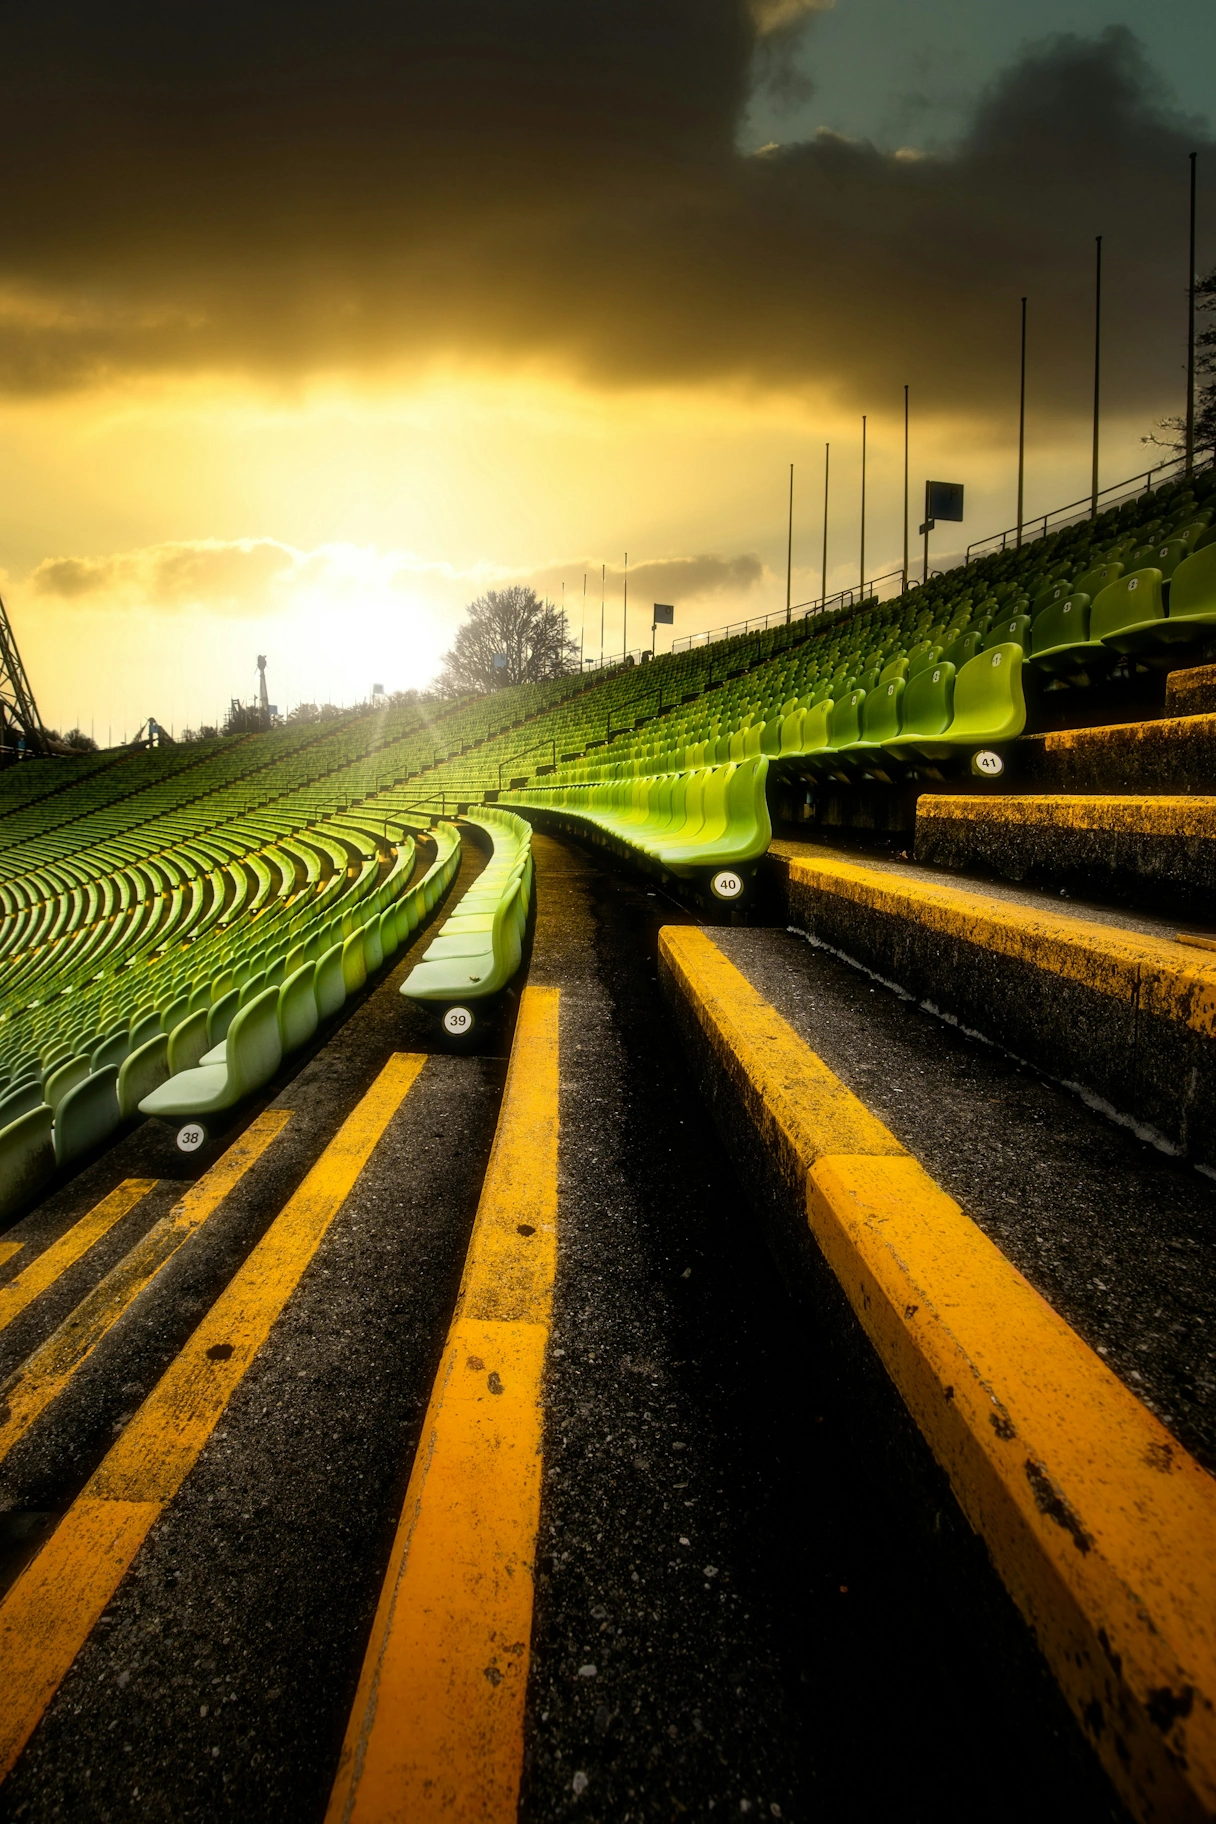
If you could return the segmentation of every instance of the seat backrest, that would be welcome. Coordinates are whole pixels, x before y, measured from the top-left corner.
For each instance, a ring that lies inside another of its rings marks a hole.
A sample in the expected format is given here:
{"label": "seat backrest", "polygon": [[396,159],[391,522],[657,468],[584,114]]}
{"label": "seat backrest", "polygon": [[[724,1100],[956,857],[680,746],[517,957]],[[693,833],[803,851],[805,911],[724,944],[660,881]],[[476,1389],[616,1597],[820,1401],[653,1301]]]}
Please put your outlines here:
{"label": "seat backrest", "polygon": [[829,733],[828,746],[833,749],[847,747],[861,738],[861,716],[867,692],[858,687],[835,703],[829,718]]}
{"label": "seat backrest", "polygon": [[867,742],[881,742],[895,738],[900,729],[902,700],[907,686],[904,678],[897,676],[867,695],[862,711],[862,735]]}
{"label": "seat backrest", "polygon": [[1160,570],[1164,581],[1172,579],[1174,572],[1188,556],[1188,548],[1185,540],[1171,538],[1163,541],[1155,547],[1150,563]]}
{"label": "seat backrest", "polygon": [[41,1081],[37,1076],[14,1085],[0,1101],[0,1130],[32,1109],[43,1104],[43,1093]]}
{"label": "seat backrest", "polygon": [[1099,592],[1120,578],[1124,573],[1125,565],[1121,562],[1107,562],[1087,570],[1077,578],[1072,593],[1089,595],[1092,602]]}
{"label": "seat backrest", "polygon": [[208,1032],[208,1010],[202,1008],[179,1022],[168,1035],[168,1066],[170,1075],[194,1068],[209,1047]]}
{"label": "seat backrest", "polygon": [[1090,606],[1089,637],[1094,640],[1102,639],[1123,629],[1150,620],[1163,618],[1165,613],[1162,596],[1162,574],[1157,568],[1144,568],[1119,578],[1100,591]]}
{"label": "seat backrest", "polygon": [[929,669],[921,671],[908,681],[902,699],[901,737],[938,735],[948,727],[952,718],[955,674],[954,666],[943,659]]}
{"label": "seat backrest", "polygon": [[955,667],[956,672],[980,651],[981,635],[977,633],[963,633],[947,644],[943,654],[943,659]]}
{"label": "seat backrest", "polygon": [[1032,626],[1031,618],[1025,614],[1015,614],[994,623],[986,636],[981,650],[986,650],[998,644],[1013,642],[1020,644],[1025,652],[1030,649]]}
{"label": "seat backrest", "polygon": [[1172,579],[1168,614],[1172,620],[1199,616],[1216,617],[1216,542],[1198,549],[1177,567]]}
{"label": "seat backrest", "polygon": [[929,642],[923,642],[912,649],[908,657],[906,676],[909,681],[924,670],[931,669],[942,658],[943,650],[942,645]]}
{"label": "seat backrest", "polygon": [[226,1060],[230,1085],[242,1096],[262,1087],[275,1074],[282,1057],[282,1043],[278,1020],[279,989],[273,986],[265,989],[240,1009],[229,1030],[226,1042]]}
{"label": "seat backrest", "polygon": [[66,1094],[90,1074],[91,1065],[88,1053],[79,1053],[60,1063],[43,1081],[43,1099],[53,1110]]}
{"label": "seat backrest", "polygon": [[278,1014],[283,1053],[288,1054],[309,1040],[317,1029],[319,1018],[314,989],[317,965],[310,962],[303,964],[286,979],[279,990]]}
{"label": "seat backrest", "polygon": [[107,1138],[119,1126],[121,1118],[117,1089],[119,1066],[111,1064],[87,1076],[62,1098],[54,1112],[53,1130],[56,1164],[62,1165],[87,1153]]}
{"label": "seat backrest", "polygon": [[41,1104],[14,1119],[0,1131],[0,1217],[7,1216],[40,1190],[52,1178],[55,1168],[52,1109]]}
{"label": "seat backrest", "polygon": [[1089,638],[1090,599],[1086,594],[1062,598],[1035,616],[1032,626],[1031,653],[1037,654],[1063,647],[1081,644]]}
{"label": "seat backrest", "polygon": [[119,1068],[118,1079],[118,1093],[121,1116],[125,1119],[137,1113],[140,1102],[168,1079],[168,1035],[162,1033],[152,1037],[141,1046],[129,1053]]}
{"label": "seat backrest", "polygon": [[207,1035],[208,1047],[216,1045],[225,1038],[230,1024],[240,1005],[240,988],[233,988],[213,1002],[207,1013]]}
{"label": "seat backrest", "polygon": [[955,679],[954,713],[949,732],[951,736],[994,741],[1009,739],[1021,733],[1025,722],[1025,707],[1021,679],[1023,652],[1019,644],[1007,643],[980,654],[965,666]]}
{"label": "seat backrest", "polygon": [[347,994],[343,964],[343,943],[337,943],[325,952],[315,965],[314,991],[319,1019],[325,1019],[337,1012],[344,1003]]}

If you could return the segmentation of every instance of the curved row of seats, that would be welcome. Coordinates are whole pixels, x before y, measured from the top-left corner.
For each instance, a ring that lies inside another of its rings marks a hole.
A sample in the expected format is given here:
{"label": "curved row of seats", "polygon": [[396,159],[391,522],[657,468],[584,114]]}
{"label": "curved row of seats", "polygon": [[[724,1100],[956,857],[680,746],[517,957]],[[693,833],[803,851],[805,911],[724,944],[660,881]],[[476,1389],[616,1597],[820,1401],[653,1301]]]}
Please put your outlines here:
{"label": "curved row of seats", "polygon": [[435,832],[436,859],[415,886],[407,887],[415,855],[412,841],[403,842],[388,876],[368,892],[364,869],[353,883],[340,874],[291,914],[253,918],[209,953],[210,973],[192,985],[178,975],[161,980],[170,1001],[137,1007],[107,1032],[67,1038],[22,1072],[0,1101],[0,1215],[15,1207],[63,1166],[91,1150],[136,1113],[204,1116],[229,1108],[270,1080],[284,1056],[299,1048],[406,939],[444,893],[459,862],[460,834],[452,824],[441,824]]}
{"label": "curved row of seats", "polygon": [[746,868],[766,853],[772,834],[765,790],[769,759],[761,753],[718,765],[704,766],[695,747],[680,756],[687,764],[645,774],[630,769],[629,775],[603,782],[532,788],[528,793],[505,794],[507,800],[554,812],[594,831],[665,873],[688,879],[700,873]]}
{"label": "curved row of seats", "polygon": [[488,806],[464,820],[490,838],[490,860],[403,983],[400,992],[412,1000],[453,1005],[490,998],[507,986],[519,968],[532,888],[531,828],[521,817]]}

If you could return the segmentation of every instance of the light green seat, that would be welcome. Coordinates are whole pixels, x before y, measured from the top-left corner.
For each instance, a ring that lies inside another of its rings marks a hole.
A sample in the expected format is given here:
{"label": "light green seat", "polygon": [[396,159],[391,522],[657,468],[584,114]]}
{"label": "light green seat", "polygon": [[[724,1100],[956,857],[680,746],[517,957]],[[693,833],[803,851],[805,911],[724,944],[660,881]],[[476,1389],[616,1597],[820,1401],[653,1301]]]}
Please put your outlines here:
{"label": "light green seat", "polygon": [[862,711],[860,748],[872,749],[898,737],[902,723],[901,714],[903,698],[907,688],[904,675],[897,673],[866,696]]}
{"label": "light green seat", "polygon": [[1033,625],[1030,616],[1023,613],[1016,613],[995,621],[985,636],[982,649],[987,651],[998,644],[1015,642],[1022,647],[1024,655],[1030,652]]}
{"label": "light green seat", "polygon": [[1169,601],[1169,623],[1186,624],[1189,629],[1216,624],[1216,542],[1204,544],[1175,569],[1171,583]]}
{"label": "light green seat", "polygon": [[674,873],[686,876],[696,870],[743,866],[766,853],[772,836],[766,793],[769,760],[761,754],[729,768],[722,784],[722,808],[720,820],[716,805],[696,841],[684,844],[664,844],[652,851],[659,862]]}
{"label": "light green seat", "polygon": [[338,943],[326,950],[315,965],[314,994],[319,1020],[329,1018],[342,1007],[347,995],[343,962],[343,943]]}
{"label": "light green seat", "polygon": [[128,1054],[119,1069],[118,1080],[118,1098],[122,1118],[126,1119],[137,1113],[142,1099],[168,1079],[168,1035],[161,1033],[149,1039],[140,1047]]}
{"label": "light green seat", "polygon": [[[1128,653],[1166,642],[1171,638],[1165,615],[1161,570],[1154,567],[1140,569],[1109,584],[1091,601],[1089,617],[1090,642],[1101,641],[1115,652]],[[1183,630],[1183,639],[1194,636]]]}
{"label": "light green seat", "polygon": [[189,1014],[176,1025],[169,1034],[167,1059],[170,1076],[195,1067],[200,1061],[208,1046],[208,1009],[200,1009]]}
{"label": "light green seat", "polygon": [[163,1032],[162,1016],[158,1009],[146,1009],[133,1014],[130,1032],[130,1052],[140,1049],[150,1040]]}
{"label": "light green seat", "polygon": [[317,964],[305,963],[285,980],[279,991],[279,1008],[278,1013],[283,1053],[288,1054],[308,1042],[317,1030],[319,1018],[314,988]]}
{"label": "light green seat", "polygon": [[955,667],[942,659],[930,669],[922,670],[908,680],[901,705],[901,728],[897,738],[886,743],[887,750],[899,758],[906,758],[920,750],[912,744],[938,736],[948,728],[952,719],[955,681]]}
{"label": "light green seat", "polygon": [[1030,661],[1038,668],[1053,674],[1067,674],[1079,672],[1104,650],[1100,642],[1090,639],[1091,600],[1084,594],[1064,596],[1036,615],[1032,627]]}
{"label": "light green seat", "polygon": [[1022,680],[1023,653],[1020,645],[1007,642],[970,660],[955,677],[953,714],[950,725],[939,740],[922,744],[919,751],[929,757],[941,757],[958,748],[996,745],[1018,737],[1024,729],[1026,717]]}
{"label": "light green seat", "polygon": [[91,1069],[96,1071],[109,1064],[120,1065],[130,1049],[129,1032],[125,1025],[121,1031],[103,1039],[94,1049],[90,1056]]}
{"label": "light green seat", "polygon": [[89,1053],[78,1053],[56,1066],[45,1079],[43,1085],[43,1100],[54,1110],[65,1095],[90,1074],[91,1065]]}
{"label": "light green seat", "polygon": [[1072,593],[1089,595],[1092,603],[1102,591],[1123,576],[1125,568],[1124,563],[1116,561],[1103,563],[1088,570],[1076,579]]}
{"label": "light green seat", "polygon": [[495,993],[507,985],[518,968],[520,959],[520,932],[514,909],[521,885],[517,878],[499,903],[490,931],[448,938],[446,928],[429,946],[424,959],[411,970],[399,992],[408,998],[426,1001],[449,1001],[479,998]]}
{"label": "light green seat", "polygon": [[214,1045],[223,1041],[228,1029],[240,1006],[240,989],[233,987],[213,1001],[207,1013],[206,1033],[208,1045]]}
{"label": "light green seat", "polygon": [[225,1040],[225,1057],[222,1062],[201,1065],[171,1077],[140,1102],[141,1112],[166,1118],[199,1117],[226,1110],[264,1086],[279,1068],[283,1051],[278,1015],[280,990],[274,986],[265,989],[238,1011]]}
{"label": "light green seat", "polygon": [[363,931],[361,927],[348,934],[342,945],[342,966],[346,995],[356,992],[366,983],[368,971]]}
{"label": "light green seat", "polygon": [[53,1112],[48,1106],[40,1105],[18,1116],[0,1130],[0,1217],[7,1217],[46,1186],[53,1177],[56,1167],[53,1133]]}
{"label": "light green seat", "polygon": [[382,965],[384,957],[380,934],[380,921],[378,915],[368,920],[362,927],[362,934],[365,962],[365,976],[373,975]]}
{"label": "light green seat", "polygon": [[122,1123],[117,1089],[119,1065],[108,1064],[86,1077],[65,1095],[54,1110],[53,1139],[57,1166],[63,1166],[90,1152],[109,1138]]}
{"label": "light green seat", "polygon": [[394,905],[379,914],[379,938],[383,959],[391,958],[399,946],[397,927],[398,911]]}
{"label": "light green seat", "polygon": [[14,1084],[0,1100],[0,1129],[6,1127],[22,1115],[43,1104],[44,1100],[42,1082],[36,1075]]}

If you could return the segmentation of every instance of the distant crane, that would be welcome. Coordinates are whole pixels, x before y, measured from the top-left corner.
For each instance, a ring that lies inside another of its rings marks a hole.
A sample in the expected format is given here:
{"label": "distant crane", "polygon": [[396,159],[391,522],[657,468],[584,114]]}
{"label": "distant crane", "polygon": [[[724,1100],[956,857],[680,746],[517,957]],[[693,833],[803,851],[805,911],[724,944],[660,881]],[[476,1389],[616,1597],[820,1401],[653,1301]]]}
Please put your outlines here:
{"label": "distant crane", "polygon": [[45,755],[66,750],[50,741],[37,707],[2,598],[0,601],[0,764],[11,763],[26,754]]}
{"label": "distant crane", "polygon": [[131,747],[149,748],[155,746],[176,745],[175,739],[154,716],[150,716],[145,724],[141,725],[135,736],[127,745]]}
{"label": "distant crane", "polygon": [[271,707],[269,703],[266,675],[267,659],[265,655],[258,655],[256,661],[259,678],[259,701],[265,727],[269,728],[271,713]]}

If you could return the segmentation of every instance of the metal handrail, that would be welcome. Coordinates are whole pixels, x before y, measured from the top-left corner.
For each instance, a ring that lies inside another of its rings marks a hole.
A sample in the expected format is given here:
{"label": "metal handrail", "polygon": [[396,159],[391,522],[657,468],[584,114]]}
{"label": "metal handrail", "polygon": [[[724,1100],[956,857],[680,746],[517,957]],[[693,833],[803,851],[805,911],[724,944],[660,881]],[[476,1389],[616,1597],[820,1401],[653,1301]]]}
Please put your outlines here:
{"label": "metal handrail", "polygon": [[[1141,493],[1148,494],[1153,490],[1153,476],[1159,476],[1158,486],[1186,472],[1186,457],[1179,455],[1098,491],[1098,500],[1106,499],[1107,509]],[[1079,500],[1023,523],[1021,541],[1023,546],[1064,527],[1092,517],[1092,494],[1087,494]],[[1014,526],[968,545],[963,562],[968,567],[974,553],[989,555],[1008,549],[1011,542],[1016,546],[1018,528]],[[1203,465],[1194,461],[1191,472],[1199,472]]]}
{"label": "metal handrail", "polygon": [[[791,623],[796,618],[802,621],[836,608],[854,607],[864,600],[884,599],[879,594],[880,586],[888,584],[898,578],[902,584],[902,567],[866,581],[864,588],[860,585],[841,590],[832,595],[793,605],[788,618]],[[686,652],[698,646],[787,623],[786,611],[782,609],[760,617],[756,617],[674,641],[670,650],[672,654]]]}

